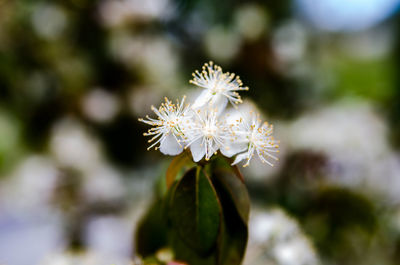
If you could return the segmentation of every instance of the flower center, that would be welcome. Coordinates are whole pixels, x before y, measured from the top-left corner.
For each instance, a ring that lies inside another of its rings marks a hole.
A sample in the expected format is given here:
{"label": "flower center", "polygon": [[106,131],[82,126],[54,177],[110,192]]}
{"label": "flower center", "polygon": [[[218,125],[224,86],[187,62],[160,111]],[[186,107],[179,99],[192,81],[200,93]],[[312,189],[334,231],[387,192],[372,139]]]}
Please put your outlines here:
{"label": "flower center", "polygon": [[257,134],[257,130],[253,130],[255,129],[253,128],[249,136],[248,137],[250,143],[255,144],[257,143],[259,139],[259,135]]}
{"label": "flower center", "polygon": [[215,87],[211,90],[211,94],[214,95],[218,94],[220,91],[220,90],[217,86],[213,86]]}
{"label": "flower center", "polygon": [[224,89],[225,89],[223,85],[221,85],[219,80],[217,80],[214,84],[211,90],[211,94],[214,95],[221,93],[223,93]]}
{"label": "flower center", "polygon": [[214,125],[208,125],[208,124],[204,126],[202,131],[203,131],[204,136],[208,138],[212,138],[214,137],[216,133],[218,128]]}
{"label": "flower center", "polygon": [[179,132],[180,117],[173,115],[170,117],[165,122],[165,126],[171,131],[175,130],[175,132]]}

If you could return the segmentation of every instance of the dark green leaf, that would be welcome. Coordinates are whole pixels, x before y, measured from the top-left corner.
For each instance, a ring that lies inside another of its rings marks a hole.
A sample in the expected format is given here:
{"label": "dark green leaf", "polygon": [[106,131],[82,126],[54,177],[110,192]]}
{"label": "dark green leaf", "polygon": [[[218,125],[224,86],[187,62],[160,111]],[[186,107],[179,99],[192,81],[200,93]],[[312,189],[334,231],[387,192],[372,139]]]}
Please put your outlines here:
{"label": "dark green leaf", "polygon": [[191,166],[195,165],[191,157],[186,153],[188,152],[184,152],[177,156],[172,160],[172,161],[167,170],[166,175],[166,183],[168,190],[174,182],[176,180],[179,173],[184,170]]}
{"label": "dark green leaf", "polygon": [[213,178],[220,183],[221,188],[225,191],[227,195],[232,202],[243,222],[247,224],[249,216],[250,206],[250,199],[245,185],[237,178],[236,178],[234,173],[226,170],[215,170]]}
{"label": "dark green leaf", "polygon": [[187,264],[194,265],[216,265],[217,263],[217,259],[216,251],[215,247],[214,249],[210,255],[206,256],[199,255],[196,250],[191,247],[185,242],[183,241],[179,235],[177,235],[177,231],[172,231],[170,235],[171,240],[171,244],[173,247],[175,254],[175,258],[178,260],[187,262]]}
{"label": "dark green leaf", "polygon": [[[216,159],[213,163],[212,170],[213,182],[218,182],[225,191],[236,208],[237,211],[240,216],[245,224],[247,224],[249,215],[250,207],[250,199],[245,185],[242,178],[238,177],[238,173],[241,177],[241,174],[238,168],[230,166],[229,161],[222,159]],[[220,196],[219,191],[218,194]]]}
{"label": "dark green leaf", "polygon": [[[218,241],[218,265],[237,265],[241,264],[245,251],[247,243],[248,231],[247,223],[249,210],[249,200],[246,189],[237,183],[243,183],[231,173],[231,174],[216,172],[213,176],[213,182],[218,194],[223,211],[223,220],[220,235]],[[242,195],[244,199],[240,198]]]}
{"label": "dark green leaf", "polygon": [[[212,162],[211,170],[215,171],[216,170],[227,170],[233,172],[238,179],[240,179],[241,182],[244,183],[244,178],[242,174],[239,169],[239,167],[235,165],[233,166],[231,166],[233,160],[232,158],[222,157],[220,156],[213,159]],[[211,172],[210,175],[212,175]]]}
{"label": "dark green leaf", "polygon": [[220,227],[221,217],[221,210],[216,193],[209,178],[204,173],[200,166],[187,172],[178,183],[172,195],[169,213],[171,222],[174,229],[181,240],[191,248],[199,255],[203,256],[207,256],[215,245]]}

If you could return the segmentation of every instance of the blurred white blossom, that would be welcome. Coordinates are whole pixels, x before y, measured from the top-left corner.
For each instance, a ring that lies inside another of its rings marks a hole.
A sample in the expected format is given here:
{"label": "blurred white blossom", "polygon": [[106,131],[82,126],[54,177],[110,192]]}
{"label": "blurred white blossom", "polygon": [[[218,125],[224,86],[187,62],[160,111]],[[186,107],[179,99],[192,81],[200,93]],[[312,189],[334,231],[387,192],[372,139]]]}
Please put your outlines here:
{"label": "blurred white blossom", "polygon": [[334,104],[306,114],[299,118],[287,127],[285,141],[291,150],[310,150],[327,155],[328,163],[324,170],[329,181],[357,189],[373,196],[380,194],[381,198],[395,203],[400,201],[398,190],[400,189],[400,156],[391,149],[387,137],[388,129],[381,115],[367,102],[350,100]]}
{"label": "blurred white blossom", "polygon": [[100,163],[102,158],[100,145],[94,137],[77,121],[71,118],[67,118],[60,121],[54,126],[50,139],[50,150],[59,164],[65,166],[85,171],[87,171],[95,167]]}
{"label": "blurred white blossom", "polygon": [[230,29],[225,28],[221,26],[215,26],[206,32],[206,35],[204,41],[205,48],[209,55],[216,60],[223,62],[229,62],[236,56],[240,49],[241,43],[241,36],[236,32]]}
{"label": "blurred white blossom", "polygon": [[381,59],[389,56],[395,42],[394,33],[394,29],[385,27],[379,27],[367,31],[357,32],[350,35],[345,35],[339,39],[339,43],[341,50],[343,50],[345,54],[351,58],[353,58],[364,61]]}
{"label": "blurred white blossom", "polygon": [[277,28],[273,34],[272,43],[273,49],[279,60],[283,63],[290,63],[297,62],[303,58],[305,54],[308,42],[307,37],[307,33],[306,29],[302,24],[295,20],[291,21],[288,21]]}
{"label": "blurred white blossom", "polygon": [[261,37],[263,33],[267,30],[268,24],[268,17],[265,9],[259,5],[253,4],[246,4],[240,7],[236,10],[235,17],[235,23],[237,28],[241,35],[248,40],[253,41]]}
{"label": "blurred white blossom", "polygon": [[278,208],[275,209],[263,210],[257,208],[252,210],[249,223],[249,241],[246,255],[244,265],[259,265],[263,264],[280,265],[315,265],[320,264],[314,248],[295,220]]}
{"label": "blurred white blossom", "polygon": [[66,27],[68,22],[66,12],[62,8],[62,7],[55,4],[46,3],[42,3],[35,6],[32,15],[31,19],[32,19],[33,28],[37,34],[44,38],[49,39],[54,39],[60,36],[63,32]]}
{"label": "blurred white blossom", "polygon": [[348,102],[340,102],[336,104],[322,108],[304,115],[295,121],[288,129],[290,144],[294,149],[309,149],[326,153],[333,157],[341,158],[362,157],[369,160],[386,153],[389,149],[386,137],[387,133],[387,128],[380,116],[375,112],[370,104],[363,102],[350,101]]}
{"label": "blurred white blossom", "polygon": [[35,211],[47,209],[50,205],[54,190],[56,188],[57,180],[59,176],[59,172],[54,161],[52,159],[42,156],[36,155],[32,155],[20,162],[11,173],[9,177],[1,181],[0,188],[0,194],[2,194],[0,201],[15,211]]}
{"label": "blurred white blossom", "polygon": [[91,218],[86,227],[84,236],[85,244],[92,252],[104,254],[111,257],[129,258],[131,256],[132,246],[132,234],[134,229],[134,225],[130,219],[116,216],[101,216]]}
{"label": "blurred white blossom", "polygon": [[120,107],[119,102],[115,95],[102,89],[95,89],[90,91],[87,95],[85,95],[82,101],[82,108],[85,115],[92,120],[98,122],[108,122],[114,118],[118,111]]}
{"label": "blurred white blossom", "polygon": [[92,169],[85,174],[84,173],[82,187],[85,198],[85,201],[91,202],[102,201],[109,201],[121,199],[125,196],[125,187],[120,172],[110,166],[107,166],[105,162],[97,167]]}
{"label": "blurred white blossom", "polygon": [[176,89],[180,84],[179,72],[180,62],[177,50],[176,49],[172,42],[165,38],[159,37],[151,37],[138,35],[134,36],[125,31],[118,31],[110,36],[109,47],[112,56],[136,71],[147,85],[152,85],[158,89],[166,92]]}
{"label": "blurred white blossom", "polygon": [[169,15],[171,7],[170,0],[148,0],[144,1],[140,0],[121,0],[117,1],[111,0],[100,1],[99,12],[100,18],[102,22],[106,25],[111,27],[118,26],[127,22],[134,21],[132,22],[149,21],[159,19]]}
{"label": "blurred white blossom", "polygon": [[144,116],[149,113],[148,112],[148,106],[155,105],[159,100],[162,96],[158,90],[156,88],[144,86],[141,86],[137,87],[133,87],[130,92],[128,98],[128,103],[130,110],[135,117]]}

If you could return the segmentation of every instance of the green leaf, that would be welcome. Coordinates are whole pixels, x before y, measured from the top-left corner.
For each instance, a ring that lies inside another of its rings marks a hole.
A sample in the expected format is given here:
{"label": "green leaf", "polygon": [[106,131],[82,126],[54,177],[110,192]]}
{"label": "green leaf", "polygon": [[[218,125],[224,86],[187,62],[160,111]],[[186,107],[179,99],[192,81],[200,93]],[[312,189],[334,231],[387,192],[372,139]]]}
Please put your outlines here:
{"label": "green leaf", "polygon": [[228,207],[223,206],[224,208],[224,218],[223,224],[221,228],[221,234],[219,238],[217,250],[218,256],[218,265],[240,265],[242,262],[244,256],[247,243],[248,233],[248,228],[237,214],[232,207],[226,206]]}
{"label": "green leaf", "polygon": [[157,199],[151,206],[148,211],[140,221],[136,231],[135,243],[136,247],[136,251],[140,256],[145,257],[151,256],[155,254],[157,250],[167,245],[167,225],[165,220],[162,215],[163,212],[162,209],[163,206],[161,201]]}
{"label": "green leaf", "polygon": [[221,189],[223,189],[233,203],[239,215],[244,223],[247,224],[248,222],[250,207],[250,200],[246,186],[242,180],[243,178],[238,177],[238,173],[241,177],[241,174],[238,168],[230,166],[229,162],[227,163],[225,159],[219,159],[215,161],[212,167],[213,182],[218,182]]}
{"label": "green leaf", "polygon": [[233,172],[218,171],[213,174],[213,183],[218,195],[223,211],[223,220],[217,246],[218,250],[218,265],[237,265],[241,264],[246,249],[248,234],[248,229],[247,224],[249,212],[249,199],[246,188],[240,180],[236,178]]}
{"label": "green leaf", "polygon": [[[236,178],[234,173],[226,170],[214,170],[213,181],[215,180],[220,183],[220,189],[224,189],[225,192],[233,204],[242,220],[246,224],[248,223],[250,207],[250,199],[247,190],[246,186],[242,183],[240,179]],[[220,195],[220,192],[217,193]]]}
{"label": "green leaf", "polygon": [[244,184],[244,178],[237,165],[232,166],[233,160],[232,158],[223,157],[219,156],[220,157],[215,157],[213,161],[212,159],[212,165],[210,170],[210,175],[212,175],[211,171],[218,170],[225,170],[233,172],[238,179]]}
{"label": "green leaf", "polygon": [[183,152],[178,156],[175,157],[172,161],[167,170],[166,175],[166,184],[168,189],[169,189],[177,178],[178,174],[185,169],[186,169],[195,165],[190,156],[187,152]]}
{"label": "green leaf", "polygon": [[173,247],[175,254],[175,258],[178,260],[187,262],[187,264],[194,265],[216,265],[217,261],[216,248],[214,248],[210,255],[206,256],[202,256],[197,253],[197,251],[192,248],[177,235],[177,231],[172,231],[170,235],[171,243]]}
{"label": "green leaf", "polygon": [[191,248],[200,256],[206,256],[210,254],[215,246],[220,227],[221,217],[221,208],[215,191],[209,178],[200,167],[196,167],[187,172],[178,183],[175,190],[172,195],[169,211],[170,218],[173,228],[180,239]]}

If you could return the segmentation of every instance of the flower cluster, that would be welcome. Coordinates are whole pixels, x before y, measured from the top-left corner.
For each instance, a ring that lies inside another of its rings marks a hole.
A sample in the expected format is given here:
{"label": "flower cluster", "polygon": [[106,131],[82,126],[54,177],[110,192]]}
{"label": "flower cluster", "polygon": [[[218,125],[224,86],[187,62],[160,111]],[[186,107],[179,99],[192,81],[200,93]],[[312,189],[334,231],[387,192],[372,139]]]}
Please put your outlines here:
{"label": "flower cluster", "polygon": [[[272,166],[271,160],[278,160],[273,154],[279,152],[278,143],[272,135],[273,131],[273,126],[266,123],[262,123],[258,114],[252,111],[243,115],[237,105],[243,102],[238,92],[249,88],[244,87],[239,77],[232,73],[224,73],[220,67],[211,62],[204,65],[201,72],[196,70],[190,83],[203,89],[193,104],[185,103],[185,97],[175,103],[166,98],[159,108],[151,107],[153,111],[157,116],[156,120],[146,115],[146,119],[138,120],[154,127],[143,135],[152,137],[149,141],[150,145],[149,149],[153,147],[168,155],[177,155],[189,147],[195,163],[204,158],[208,160],[219,151],[223,156],[232,157],[236,155],[233,165],[245,160],[244,166],[248,166],[255,153],[263,163],[267,163]],[[233,106],[234,112],[228,108],[228,102]]]}

